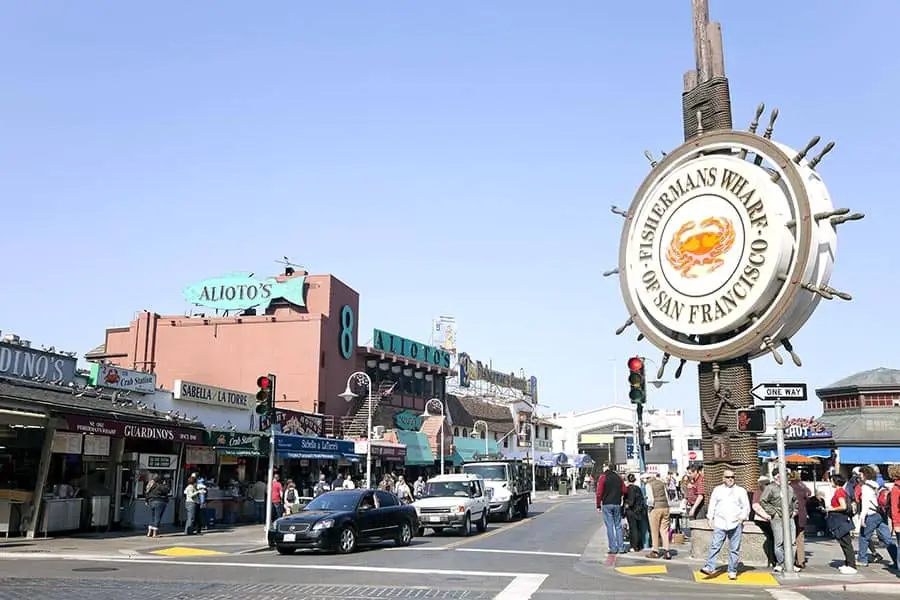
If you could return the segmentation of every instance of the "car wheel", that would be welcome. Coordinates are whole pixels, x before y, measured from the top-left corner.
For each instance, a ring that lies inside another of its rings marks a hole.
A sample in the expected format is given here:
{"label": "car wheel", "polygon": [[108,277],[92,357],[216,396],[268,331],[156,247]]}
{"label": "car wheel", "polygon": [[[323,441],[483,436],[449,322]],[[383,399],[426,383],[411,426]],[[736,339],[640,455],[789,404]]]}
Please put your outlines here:
{"label": "car wheel", "polygon": [[395,541],[397,546],[406,546],[410,545],[412,538],[412,528],[410,524],[406,522],[401,524],[399,533]]}
{"label": "car wheel", "polygon": [[282,546],[276,546],[276,550],[278,554],[283,555],[293,555],[296,549],[294,548]]}
{"label": "car wheel", "polygon": [[527,498],[523,498],[520,503],[520,509],[519,513],[522,518],[527,518],[529,510],[529,507]]}
{"label": "car wheel", "polygon": [[464,520],[461,528],[461,532],[462,536],[466,537],[470,535],[471,531],[471,516],[467,513],[464,518]]}
{"label": "car wheel", "polygon": [[339,534],[338,546],[337,549],[339,553],[344,554],[352,553],[355,549],[357,544],[356,532],[350,527],[345,527]]}
{"label": "car wheel", "polygon": [[488,524],[488,510],[484,509],[482,513],[481,519],[479,521],[476,525],[478,532],[482,533],[486,531]]}

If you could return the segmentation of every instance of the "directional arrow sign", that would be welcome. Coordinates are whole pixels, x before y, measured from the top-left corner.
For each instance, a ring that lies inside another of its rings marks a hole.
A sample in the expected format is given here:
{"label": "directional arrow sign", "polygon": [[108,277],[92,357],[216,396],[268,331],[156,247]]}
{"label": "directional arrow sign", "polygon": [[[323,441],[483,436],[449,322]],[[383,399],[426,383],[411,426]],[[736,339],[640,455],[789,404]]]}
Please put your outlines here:
{"label": "directional arrow sign", "polygon": [[762,383],[757,385],[751,390],[751,394],[758,400],[766,402],[783,401],[798,401],[802,402],[807,400],[807,385],[804,383]]}

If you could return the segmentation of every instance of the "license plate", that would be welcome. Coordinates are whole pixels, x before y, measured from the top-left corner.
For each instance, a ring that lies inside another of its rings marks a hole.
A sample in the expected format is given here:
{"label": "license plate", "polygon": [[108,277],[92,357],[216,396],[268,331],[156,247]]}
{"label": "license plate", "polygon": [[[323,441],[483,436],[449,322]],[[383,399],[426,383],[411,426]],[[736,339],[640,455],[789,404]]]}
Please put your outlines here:
{"label": "license plate", "polygon": [[440,516],[429,516],[427,519],[428,522],[438,523],[442,520]]}
{"label": "license plate", "polygon": [[285,542],[294,542],[296,539],[296,534],[294,533],[284,533],[282,541]]}

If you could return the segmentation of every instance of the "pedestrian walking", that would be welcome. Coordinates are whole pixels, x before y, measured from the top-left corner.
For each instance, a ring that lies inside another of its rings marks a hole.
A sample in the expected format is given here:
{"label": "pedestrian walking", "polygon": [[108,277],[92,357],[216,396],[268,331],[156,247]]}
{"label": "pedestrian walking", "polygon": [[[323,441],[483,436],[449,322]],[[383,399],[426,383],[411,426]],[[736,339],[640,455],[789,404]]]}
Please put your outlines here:
{"label": "pedestrian walking", "polygon": [[701,572],[708,577],[715,575],[717,557],[726,539],[729,541],[728,569],[727,573],[730,580],[736,580],[741,547],[743,522],[749,517],[750,504],[747,492],[742,488],[735,485],[735,475],[733,471],[727,469],[723,474],[723,483],[715,488],[711,494],[707,512],[709,523],[713,530],[707,562]]}
{"label": "pedestrian walking", "polygon": [[270,492],[271,492],[272,513],[273,521],[282,517],[283,513],[283,487],[280,481],[280,474],[274,474]]}
{"label": "pedestrian walking", "polygon": [[200,492],[197,488],[196,479],[193,475],[188,478],[187,484],[184,490],[185,504],[185,511],[186,513],[184,535],[192,535],[196,529],[196,523]]}
{"label": "pedestrian walking", "polygon": [[300,496],[295,483],[292,479],[287,479],[286,486],[283,497],[284,511],[285,515],[295,514],[300,512]]}
{"label": "pedestrian walking", "polygon": [[160,480],[158,474],[154,473],[150,475],[150,478],[144,492],[145,500],[147,505],[151,512],[151,523],[148,527],[147,537],[158,537],[158,533],[163,515],[167,506],[170,489],[164,481]]}
{"label": "pedestrian walking", "polygon": [[649,517],[651,540],[651,550],[645,557],[652,558],[664,557],[667,561],[671,559],[669,535],[670,519],[670,514],[666,484],[657,476],[650,477],[646,487],[647,492],[646,499],[647,505],[650,510]]}
{"label": "pedestrian walking", "polygon": [[[782,512],[780,487],[782,474],[776,469],[773,473],[772,480],[761,493],[758,505],[754,507],[761,518],[770,522],[772,528],[774,541],[774,550],[776,562],[774,572],[784,572],[784,564],[785,552],[793,552],[795,535],[794,516],[797,511],[797,499],[791,487],[787,486],[789,511],[785,516]],[[784,520],[789,520],[790,538],[784,539]]]}
{"label": "pedestrian walking", "polygon": [[844,487],[846,483],[845,478],[838,473],[832,476],[832,484],[836,490],[829,504],[825,509],[826,513],[826,526],[832,537],[838,541],[845,558],[844,564],[837,569],[843,574],[857,574],[856,561],[852,546],[852,533],[855,528],[852,518],[850,496]]}
{"label": "pedestrian walking", "polygon": [[400,475],[394,490],[395,495],[397,496],[401,504],[411,504],[414,500],[412,491],[405,480],[404,476]]}
{"label": "pedestrian walking", "polygon": [[608,554],[626,553],[624,545],[622,519],[622,506],[626,488],[624,481],[611,465],[605,465],[603,474],[597,480],[596,505],[597,510],[602,513],[608,537]]}
{"label": "pedestrian walking", "polygon": [[773,568],[777,565],[774,549],[774,536],[771,524],[768,520],[761,517],[757,508],[759,504],[760,495],[770,482],[770,478],[764,475],[758,478],[758,485],[752,496],[751,507],[754,513],[753,519],[764,535],[763,549],[767,559],[767,567]]}
{"label": "pedestrian walking", "polygon": [[887,513],[885,508],[878,502],[881,491],[877,482],[877,471],[870,465],[861,467],[860,521],[862,525],[862,532],[859,539],[857,564],[861,566],[868,566],[869,560],[869,545],[875,533],[886,547],[893,564],[893,568],[897,568],[898,564],[897,545],[893,539],[887,523]]}
{"label": "pedestrian walking", "polygon": [[422,476],[418,476],[414,484],[414,497],[417,499],[424,497],[426,489],[426,484]]}
{"label": "pedestrian walking", "polygon": [[643,550],[643,526],[644,514],[646,510],[646,501],[640,487],[636,482],[637,479],[634,474],[628,474],[627,479],[628,483],[624,500],[624,506],[626,519],[628,526],[630,550],[633,552],[639,552]]}
{"label": "pedestrian walking", "polygon": [[789,478],[789,484],[794,492],[797,499],[797,513],[795,517],[795,522],[796,538],[795,545],[796,549],[795,562],[796,567],[802,569],[806,567],[805,543],[805,531],[807,526],[808,518],[807,506],[811,495],[808,487],[802,482],[798,471],[791,471]]}
{"label": "pedestrian walking", "polygon": [[889,510],[893,531],[895,534],[898,549],[900,549],[900,464],[893,464],[888,467],[888,475],[894,484],[889,496]]}
{"label": "pedestrian walking", "polygon": [[331,489],[329,485],[326,480],[326,474],[320,474],[319,480],[314,487],[313,492],[313,497],[315,498],[327,492]]}

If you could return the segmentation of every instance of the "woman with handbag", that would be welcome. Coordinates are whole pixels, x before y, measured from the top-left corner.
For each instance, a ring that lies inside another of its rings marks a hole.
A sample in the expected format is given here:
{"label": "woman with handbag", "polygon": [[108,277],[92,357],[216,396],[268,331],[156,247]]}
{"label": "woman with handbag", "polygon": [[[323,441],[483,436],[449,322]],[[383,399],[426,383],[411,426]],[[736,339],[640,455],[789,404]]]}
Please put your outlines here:
{"label": "woman with handbag", "polygon": [[168,486],[165,482],[160,480],[158,474],[154,473],[149,476],[149,481],[144,491],[145,501],[147,506],[151,512],[151,523],[148,527],[147,537],[158,537],[158,532],[168,501],[170,490]]}
{"label": "woman with handbag", "polygon": [[843,574],[857,574],[855,554],[852,545],[851,534],[854,529],[850,507],[850,499],[843,486],[847,482],[842,475],[833,475],[832,484],[836,488],[829,507],[826,507],[826,520],[828,531],[838,542],[844,554],[845,564],[837,569]]}

